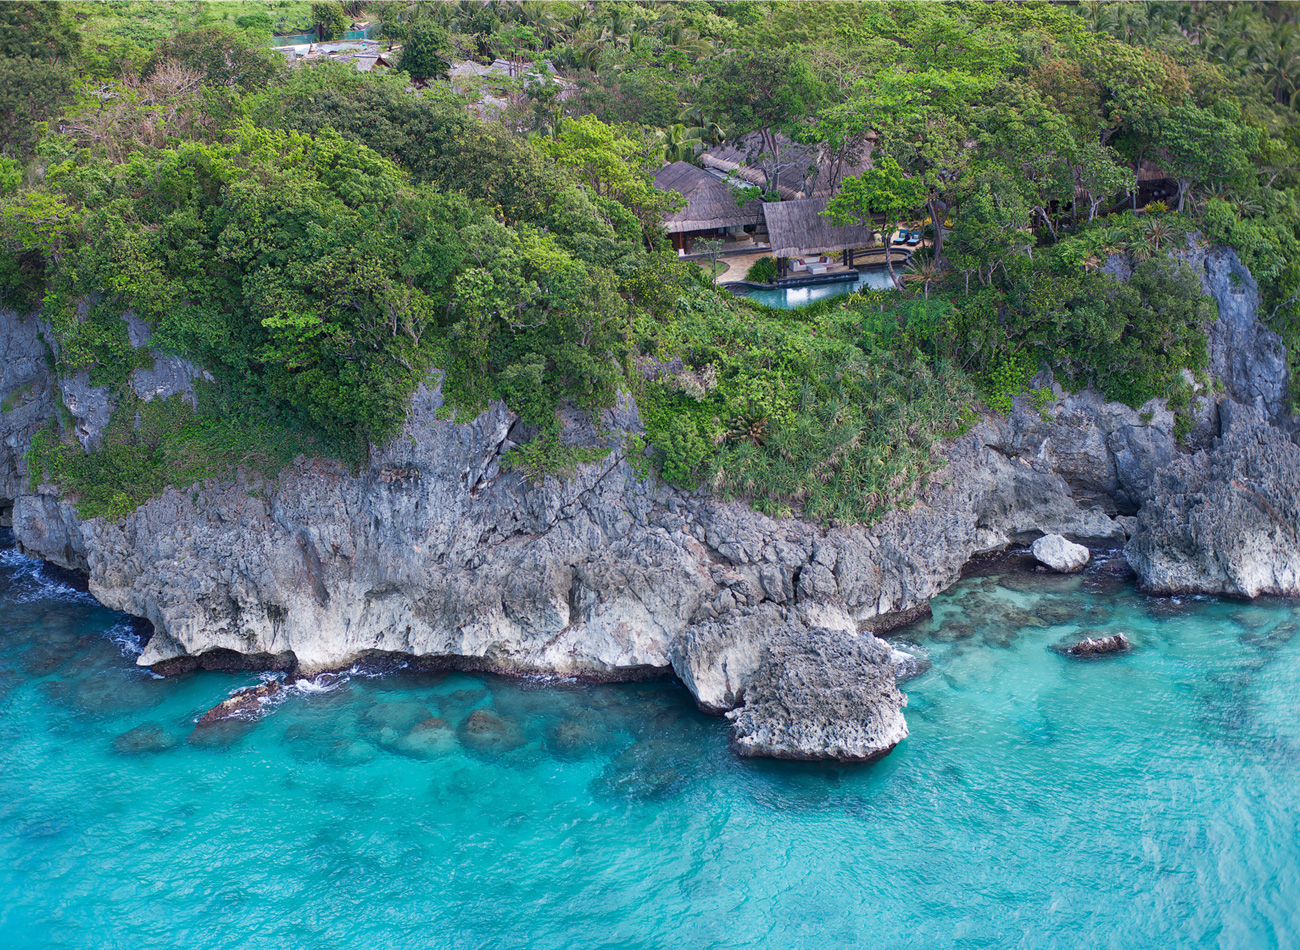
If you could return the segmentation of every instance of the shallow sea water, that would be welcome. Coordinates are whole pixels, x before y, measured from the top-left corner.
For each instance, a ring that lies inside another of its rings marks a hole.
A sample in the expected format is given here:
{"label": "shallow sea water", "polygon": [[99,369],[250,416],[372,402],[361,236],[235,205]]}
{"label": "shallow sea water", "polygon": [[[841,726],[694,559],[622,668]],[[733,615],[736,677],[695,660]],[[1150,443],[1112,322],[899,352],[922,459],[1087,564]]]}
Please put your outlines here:
{"label": "shallow sea water", "polygon": [[[202,673],[161,681],[133,666],[131,626],[10,550],[0,550],[0,945],[9,948],[468,948],[1191,947],[1260,948],[1300,946],[1300,617],[1294,604],[1148,599],[1103,574],[1063,579],[1021,575],[968,579],[935,602],[935,618],[899,635],[930,653],[934,669],[908,684],[910,738],[879,764],[849,768],[737,760],[727,748],[725,721],[700,715],[675,681],[595,687],[464,675],[354,675],[332,691],[293,692],[261,721],[195,732],[195,718],[257,675]],[[1085,662],[1051,649],[1075,635],[1122,630],[1135,642],[1131,654]],[[502,717],[476,741],[461,725],[480,708]]]}

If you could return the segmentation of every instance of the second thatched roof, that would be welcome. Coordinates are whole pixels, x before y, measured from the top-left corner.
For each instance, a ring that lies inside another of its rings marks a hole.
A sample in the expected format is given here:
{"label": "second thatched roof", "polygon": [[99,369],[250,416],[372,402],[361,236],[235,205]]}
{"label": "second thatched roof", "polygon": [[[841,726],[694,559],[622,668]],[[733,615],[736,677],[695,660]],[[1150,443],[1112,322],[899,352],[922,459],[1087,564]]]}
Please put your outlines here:
{"label": "second thatched roof", "polygon": [[655,187],[661,190],[679,192],[686,200],[688,204],[668,217],[664,224],[666,233],[679,233],[758,224],[763,221],[763,212],[757,200],[751,200],[742,205],[737,204],[735,192],[731,187],[708,173],[686,162],[678,161],[665,166],[653,175]]}
{"label": "second thatched roof", "polygon": [[830,200],[826,198],[811,198],[801,200],[766,203],[761,207],[766,221],[772,256],[790,258],[818,255],[822,253],[871,246],[875,241],[873,228],[860,225],[837,226],[823,214]]}

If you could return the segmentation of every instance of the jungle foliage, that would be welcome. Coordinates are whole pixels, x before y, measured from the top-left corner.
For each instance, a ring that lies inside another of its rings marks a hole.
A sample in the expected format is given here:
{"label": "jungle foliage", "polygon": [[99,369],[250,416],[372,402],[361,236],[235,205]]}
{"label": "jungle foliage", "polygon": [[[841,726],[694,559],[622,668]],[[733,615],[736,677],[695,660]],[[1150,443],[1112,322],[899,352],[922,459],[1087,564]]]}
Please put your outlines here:
{"label": "jungle foliage", "polygon": [[[1300,106],[1285,52],[1298,27],[1289,4],[503,3],[440,4],[5,4],[0,26],[0,287],[4,305],[41,309],[57,339],[57,368],[111,387],[119,406],[100,450],[86,456],[64,427],[47,431],[33,453],[37,471],[79,496],[85,512],[117,516],[163,488],[243,468],[270,476],[297,452],[334,455],[354,464],[400,429],[411,392],[437,368],[451,406],[470,413],[500,398],[542,434],[513,464],[534,479],[592,460],[560,448],[556,409],[564,400],[595,410],[627,389],[639,400],[652,465],[666,480],[825,520],[866,521],[914,497],[938,461],[933,447],[988,409],[1005,411],[1044,365],[1067,387],[1091,386],[1137,407],[1156,395],[1187,405],[1182,369],[1202,369],[1211,305],[1175,252],[1199,235],[1235,246],[1260,282],[1267,316],[1300,356]],[[763,145],[754,165],[776,170],[779,135],[822,149],[811,174],[835,183],[842,221],[879,216],[925,229],[934,246],[896,273],[902,292],[848,297],[796,312],[774,312],[714,289],[700,268],[676,261],[659,228],[679,199],[654,190],[650,175],[662,163],[753,131]],[[266,45],[268,29],[339,28],[338,13],[382,19],[384,36],[408,42],[403,71],[360,73],[347,63],[289,67]],[[127,340],[125,309],[150,325],[152,347],[198,362],[215,376],[197,403],[140,404],[127,385],[131,370],[152,358]],[[438,78],[450,58],[511,62],[506,108],[484,119],[482,102]],[[1157,167],[1179,184],[1172,208],[1136,201],[1139,174]],[[861,177],[842,172],[871,132],[876,166]],[[555,65],[567,88],[526,78],[525,66],[542,58]]]}

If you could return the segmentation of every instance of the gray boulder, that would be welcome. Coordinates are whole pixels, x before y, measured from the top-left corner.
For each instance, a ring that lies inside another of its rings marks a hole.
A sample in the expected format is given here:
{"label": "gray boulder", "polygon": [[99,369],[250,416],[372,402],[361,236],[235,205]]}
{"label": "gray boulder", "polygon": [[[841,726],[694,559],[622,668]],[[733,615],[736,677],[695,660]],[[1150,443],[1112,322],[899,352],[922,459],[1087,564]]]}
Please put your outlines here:
{"label": "gray boulder", "polygon": [[88,371],[83,370],[74,376],[60,380],[63,402],[75,421],[74,434],[85,452],[92,452],[98,447],[112,415],[113,407],[108,386],[96,386],[91,384]]}
{"label": "gray boulder", "polygon": [[1031,547],[1032,555],[1042,564],[1061,573],[1071,573],[1082,569],[1090,560],[1090,553],[1087,547],[1072,542],[1058,534],[1048,534],[1036,540]]}

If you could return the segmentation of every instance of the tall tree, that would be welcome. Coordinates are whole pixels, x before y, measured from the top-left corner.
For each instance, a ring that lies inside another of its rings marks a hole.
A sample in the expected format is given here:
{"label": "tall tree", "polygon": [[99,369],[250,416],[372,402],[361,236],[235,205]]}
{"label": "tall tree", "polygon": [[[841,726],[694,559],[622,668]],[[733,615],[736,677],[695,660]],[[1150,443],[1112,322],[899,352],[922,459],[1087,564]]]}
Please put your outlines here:
{"label": "tall tree", "polygon": [[902,285],[893,268],[891,251],[892,235],[901,222],[926,203],[927,189],[922,181],[906,176],[894,158],[885,157],[873,168],[856,177],[846,178],[840,191],[829,203],[824,213],[837,224],[861,224],[873,229],[875,213],[884,216],[883,237],[887,270],[891,281],[901,290]]}
{"label": "tall tree", "polygon": [[880,72],[853,105],[866,115],[874,116],[880,135],[875,152],[893,157],[902,169],[924,184],[926,191],[925,203],[933,223],[935,263],[942,267],[944,251],[944,224],[954,207],[973,159],[976,130],[972,127],[972,103],[979,103],[996,84],[995,78],[948,70],[911,73],[889,70]]}
{"label": "tall tree", "polygon": [[738,50],[718,60],[701,83],[701,101],[709,112],[726,117],[726,122],[738,132],[757,131],[763,144],[759,163],[766,176],[769,190],[774,190],[777,183],[779,164],[778,132],[793,129],[814,113],[824,97],[824,89],[806,62],[789,49]]}
{"label": "tall tree", "polygon": [[424,20],[411,27],[397,67],[406,72],[418,83],[424,83],[431,79],[444,79],[449,76],[450,64],[450,40],[446,29],[429,20]]}
{"label": "tall tree", "polygon": [[0,55],[9,57],[26,56],[52,63],[68,60],[81,49],[81,37],[70,17],[66,13],[62,3],[52,0],[37,2],[24,1],[0,3]]}
{"label": "tall tree", "polygon": [[1094,220],[1102,203],[1119,194],[1133,192],[1136,187],[1136,175],[1122,165],[1111,148],[1100,145],[1094,138],[1077,145],[1070,158],[1072,173],[1077,188],[1087,200],[1089,205],[1088,222]]}
{"label": "tall tree", "polygon": [[347,30],[349,20],[341,4],[335,0],[325,0],[325,2],[313,2],[310,7],[311,22],[315,26],[319,40],[330,40],[339,36]]}
{"label": "tall tree", "polygon": [[72,78],[70,68],[24,57],[0,58],[0,154],[20,155],[30,148],[36,123],[48,120],[71,94]]}
{"label": "tall tree", "polygon": [[1216,181],[1226,182],[1242,177],[1249,168],[1249,152],[1255,148],[1259,137],[1258,130],[1242,127],[1240,107],[1235,103],[1221,99],[1206,109],[1187,101],[1171,110],[1160,130],[1159,145],[1172,172],[1176,175],[1179,183],[1178,211],[1183,211],[1187,195],[1193,187]]}

